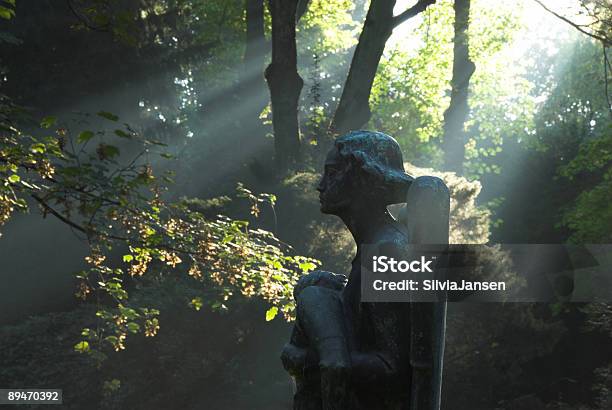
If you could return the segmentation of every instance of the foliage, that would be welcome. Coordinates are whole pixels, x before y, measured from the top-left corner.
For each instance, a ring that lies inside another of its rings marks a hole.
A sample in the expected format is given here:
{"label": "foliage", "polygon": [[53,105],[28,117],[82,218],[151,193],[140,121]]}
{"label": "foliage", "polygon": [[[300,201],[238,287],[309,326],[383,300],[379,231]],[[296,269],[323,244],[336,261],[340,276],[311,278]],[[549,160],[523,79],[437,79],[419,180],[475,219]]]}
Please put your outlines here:
{"label": "foliage", "polygon": [[552,91],[538,113],[536,120],[536,134],[528,141],[531,145],[554,159],[559,177],[569,182],[573,195],[563,211],[559,226],[569,228],[571,232],[570,239],[577,242],[609,242],[612,214],[609,198],[612,167],[612,119],[604,91],[604,71],[601,66],[601,50],[591,39],[579,39],[576,43],[567,45],[561,52],[563,64],[554,65],[556,82],[552,86]]}
{"label": "foliage", "polygon": [[[439,165],[440,152],[432,142],[436,136],[440,135],[442,127],[442,115],[449,99],[443,97],[446,84],[448,61],[430,57],[440,52],[434,49],[447,46],[442,41],[433,43],[431,47],[412,58],[406,53],[399,50],[392,52],[382,64],[376,77],[370,99],[372,107],[373,116],[371,121],[374,127],[388,133],[396,138],[404,150],[406,160],[417,163],[429,163],[433,165]],[[426,72],[434,74],[425,76],[420,74]]]}
{"label": "foliage", "polygon": [[[15,209],[23,210],[27,208],[26,196],[30,192],[40,189],[38,182],[28,178],[22,178],[19,174],[20,169],[26,170],[37,179],[51,179],[55,171],[49,159],[51,156],[61,155],[60,140],[52,137],[41,139],[21,135],[13,123],[12,118],[18,115],[19,110],[6,96],[0,96],[0,226],[4,224],[11,216]],[[54,122],[54,118],[45,118],[41,124],[45,127],[50,127]]]}
{"label": "foliage", "polygon": [[[407,160],[416,164],[426,163],[435,168],[441,166],[441,152],[438,144],[442,134],[443,114],[449,103],[449,85],[451,77],[453,53],[453,10],[451,1],[442,1],[429,8],[418,29],[408,40],[417,46],[410,49],[399,43],[387,53],[380,66],[370,98],[373,114],[372,123],[374,128],[382,130],[396,137],[404,149]],[[504,134],[517,138],[528,129],[533,109],[529,96],[530,83],[521,78],[522,69],[509,63],[512,56],[503,53],[503,45],[511,41],[519,27],[517,14],[513,7],[502,7],[485,2],[472,2],[469,31],[471,56],[477,68],[470,85],[470,113],[466,126],[469,141],[466,145],[467,175],[473,177],[487,173],[500,171],[486,159],[500,152]]]}
{"label": "foliage", "polygon": [[0,18],[6,19],[7,20],[12,18],[15,14],[14,7],[15,9],[16,4],[16,0],[3,0],[4,4],[0,5]]}
{"label": "foliage", "polygon": [[418,165],[427,163],[434,167],[441,165],[440,150],[433,142],[442,135],[443,113],[449,102],[446,92],[451,76],[452,52],[452,6],[450,2],[442,4],[437,3],[426,10],[426,16],[414,36],[409,39],[418,46],[414,52],[397,47],[387,52],[380,64],[370,98],[372,113],[371,123],[373,127],[393,135],[404,149],[405,159]]}
{"label": "foliage", "polygon": [[579,31],[600,42],[605,47],[612,45],[612,38],[610,33],[612,32],[612,4],[606,0],[582,0],[578,1],[578,10],[575,16],[569,17],[549,7],[540,0],[536,0],[537,3],[550,13]]}
{"label": "foliage", "polygon": [[501,152],[505,137],[519,140],[527,135],[533,127],[532,120],[535,108],[531,93],[532,83],[524,77],[527,69],[522,61],[516,61],[516,52],[502,46],[513,42],[516,32],[521,28],[517,14],[517,7],[481,2],[476,2],[470,28],[470,53],[477,68],[470,82],[470,115],[466,125],[468,139],[466,146],[465,174],[473,178],[489,173],[499,173],[501,169],[492,158]]}
{"label": "foliage", "polygon": [[578,154],[566,165],[562,167],[560,171],[561,175],[575,181],[577,176],[584,174],[601,174],[600,182],[595,184],[592,188],[584,191],[579,194],[574,204],[565,213],[561,222],[573,232],[571,239],[580,243],[609,243],[612,239],[612,205],[610,201],[610,194],[612,190],[612,122],[608,122],[608,130],[598,137],[589,140],[580,145]]}
{"label": "foliage", "polygon": [[[163,199],[164,183],[171,181],[171,173],[158,180],[144,158],[157,154],[165,156],[159,149],[163,144],[143,137],[127,125],[120,126],[117,116],[102,111],[97,115],[110,122],[112,131],[82,131],[77,134],[56,125],[56,118],[45,118],[41,123],[42,129],[51,136],[37,138],[23,133],[5,121],[0,143],[2,194],[0,201],[3,223],[7,220],[14,208],[27,209],[26,198],[31,197],[40,205],[44,216],[53,215],[84,236],[92,252],[86,259],[90,269],[77,273],[78,285],[76,296],[84,300],[96,299],[98,322],[96,328],[85,328],[82,333],[83,339],[73,347],[99,360],[104,360],[103,348],[108,345],[117,351],[124,349],[128,335],[142,333],[146,336],[156,336],[160,326],[157,309],[131,303],[125,285],[126,279],[152,275],[163,276],[184,271],[205,289],[212,289],[205,302],[213,309],[226,309],[227,300],[237,292],[248,297],[259,296],[274,306],[265,317],[270,321],[280,310],[287,319],[293,315],[291,291],[299,272],[304,273],[316,267],[316,261],[304,257],[286,255],[288,248],[267,231],[250,228],[248,222],[221,216],[211,219],[190,208],[190,200],[167,202]],[[258,212],[257,205],[262,202],[274,203],[274,195],[257,196],[240,185],[239,191],[253,202],[253,214]],[[117,246],[127,250],[119,265],[111,260],[112,250]],[[125,163],[120,163],[121,153],[114,141],[120,142],[123,150],[133,153]],[[204,302],[195,296],[190,305],[199,310]]]}
{"label": "foliage", "polygon": [[359,27],[359,23],[354,21],[351,14],[355,6],[355,2],[348,0],[333,0],[329,1],[317,0],[310,0],[308,6],[308,10],[300,21],[297,31],[299,38],[305,40],[300,42],[300,47],[309,54],[338,53],[346,50],[352,47],[356,44],[356,35]]}

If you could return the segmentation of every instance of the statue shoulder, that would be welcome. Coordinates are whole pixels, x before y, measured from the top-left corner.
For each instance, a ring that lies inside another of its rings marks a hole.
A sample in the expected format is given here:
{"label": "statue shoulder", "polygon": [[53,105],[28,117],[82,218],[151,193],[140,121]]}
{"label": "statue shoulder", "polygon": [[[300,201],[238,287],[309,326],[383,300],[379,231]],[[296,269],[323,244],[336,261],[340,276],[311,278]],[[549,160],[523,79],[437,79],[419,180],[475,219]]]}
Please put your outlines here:
{"label": "statue shoulder", "polygon": [[343,275],[321,270],[317,270],[300,277],[297,283],[294,287],[293,295],[296,301],[298,296],[306,287],[313,286],[317,286],[327,288],[332,290],[339,291],[343,289],[347,281],[347,277]]}

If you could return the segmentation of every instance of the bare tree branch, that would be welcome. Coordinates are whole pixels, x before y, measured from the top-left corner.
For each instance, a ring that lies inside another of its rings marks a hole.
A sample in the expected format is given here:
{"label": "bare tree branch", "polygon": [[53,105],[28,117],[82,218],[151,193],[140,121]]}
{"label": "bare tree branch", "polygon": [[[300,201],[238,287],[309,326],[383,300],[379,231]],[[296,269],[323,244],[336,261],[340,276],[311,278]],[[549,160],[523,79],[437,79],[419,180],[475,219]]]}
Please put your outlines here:
{"label": "bare tree branch", "polygon": [[576,23],[554,11],[549,8],[539,0],[533,0],[542,7],[542,8],[556,17],[570,25],[582,33],[590,37],[602,42],[606,46],[611,45],[610,39],[584,29],[583,26]]}
{"label": "bare tree branch", "polygon": [[[49,213],[57,218],[62,222],[66,224],[72,228],[83,233],[89,237],[93,232],[89,228],[89,230],[73,221],[69,219],[59,212],[57,211],[49,205],[48,205],[46,201],[36,194],[32,194],[31,197],[39,203],[43,209],[45,213]],[[125,238],[119,238],[123,240],[127,238]]]}
{"label": "bare tree branch", "polygon": [[393,27],[396,27],[406,21],[417,15],[425,10],[429,6],[434,4],[436,0],[419,0],[414,6],[406,10],[393,18]]}
{"label": "bare tree branch", "polygon": [[[89,238],[93,236],[129,243],[131,238],[111,234],[97,230],[91,227],[84,226],[72,220],[48,204],[43,198],[36,194],[31,194],[31,196],[35,201],[39,203],[45,213],[49,213],[73,229],[85,234]],[[196,253],[187,249],[177,248],[166,244],[158,244],[152,247],[156,248],[168,250],[187,255],[193,255]],[[139,240],[135,240],[132,242],[142,245],[148,245]]]}

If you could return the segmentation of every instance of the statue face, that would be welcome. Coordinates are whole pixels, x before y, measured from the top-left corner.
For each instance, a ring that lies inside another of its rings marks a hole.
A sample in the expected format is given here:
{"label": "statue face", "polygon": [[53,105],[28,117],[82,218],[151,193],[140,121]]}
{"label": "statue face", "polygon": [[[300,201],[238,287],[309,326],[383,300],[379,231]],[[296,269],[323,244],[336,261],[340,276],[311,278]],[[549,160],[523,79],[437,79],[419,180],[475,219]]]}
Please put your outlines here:
{"label": "statue face", "polygon": [[328,154],[325,162],[323,175],[317,187],[319,194],[322,213],[339,215],[343,210],[347,209],[351,202],[352,192],[349,172],[350,166],[347,160],[341,157],[335,146]]}

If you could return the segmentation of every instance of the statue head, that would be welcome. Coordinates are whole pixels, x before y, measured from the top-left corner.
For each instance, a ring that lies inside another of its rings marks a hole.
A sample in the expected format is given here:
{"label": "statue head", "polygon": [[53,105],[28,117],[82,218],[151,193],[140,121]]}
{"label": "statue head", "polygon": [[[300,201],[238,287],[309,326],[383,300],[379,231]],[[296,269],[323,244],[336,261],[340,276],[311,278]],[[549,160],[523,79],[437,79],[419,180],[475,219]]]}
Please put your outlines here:
{"label": "statue head", "polygon": [[399,145],[395,139],[390,136],[380,132],[366,131],[353,131],[336,139],[333,147],[327,155],[323,176],[317,188],[320,193],[321,212],[338,215],[356,206],[361,209],[376,208],[383,208],[390,204],[404,202],[407,191],[413,180],[404,170],[402,155]]}

